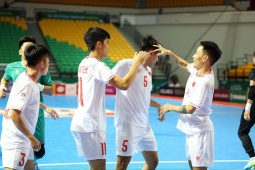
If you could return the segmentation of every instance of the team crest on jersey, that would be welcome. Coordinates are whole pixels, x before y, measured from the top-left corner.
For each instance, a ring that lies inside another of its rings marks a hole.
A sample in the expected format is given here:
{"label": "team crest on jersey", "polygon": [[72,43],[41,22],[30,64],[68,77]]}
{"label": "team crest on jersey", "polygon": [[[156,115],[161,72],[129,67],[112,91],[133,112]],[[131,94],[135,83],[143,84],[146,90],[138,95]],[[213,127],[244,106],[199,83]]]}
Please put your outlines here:
{"label": "team crest on jersey", "polygon": [[79,68],[79,72],[83,74],[87,74],[88,70],[88,67],[86,66],[82,66]]}
{"label": "team crest on jersey", "polygon": [[16,74],[19,74],[20,71],[18,70],[16,70]]}
{"label": "team crest on jersey", "polygon": [[149,71],[148,72],[148,73],[151,77],[151,72]]}
{"label": "team crest on jersey", "polygon": [[196,156],[196,160],[198,163],[201,159],[200,156]]}
{"label": "team crest on jersey", "polygon": [[140,73],[140,69],[139,68],[137,73]]}
{"label": "team crest on jersey", "polygon": [[26,97],[26,93],[21,93],[21,95],[24,99]]}

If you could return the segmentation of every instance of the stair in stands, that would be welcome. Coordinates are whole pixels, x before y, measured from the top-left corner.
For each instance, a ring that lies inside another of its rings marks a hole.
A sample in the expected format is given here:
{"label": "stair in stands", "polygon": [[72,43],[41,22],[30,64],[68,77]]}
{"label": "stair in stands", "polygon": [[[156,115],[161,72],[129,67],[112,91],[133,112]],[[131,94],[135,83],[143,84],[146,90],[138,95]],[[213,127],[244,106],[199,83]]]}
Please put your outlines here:
{"label": "stair in stands", "polygon": [[[32,37],[34,37],[36,40],[37,44],[42,45],[44,45],[48,47],[48,45],[47,45],[40,29],[38,25],[37,21],[36,21],[32,18],[27,18],[26,21],[28,28],[29,31]],[[56,64],[52,57],[48,58],[50,59],[50,63],[49,70],[52,77],[58,77],[59,75],[58,68],[57,70]]]}

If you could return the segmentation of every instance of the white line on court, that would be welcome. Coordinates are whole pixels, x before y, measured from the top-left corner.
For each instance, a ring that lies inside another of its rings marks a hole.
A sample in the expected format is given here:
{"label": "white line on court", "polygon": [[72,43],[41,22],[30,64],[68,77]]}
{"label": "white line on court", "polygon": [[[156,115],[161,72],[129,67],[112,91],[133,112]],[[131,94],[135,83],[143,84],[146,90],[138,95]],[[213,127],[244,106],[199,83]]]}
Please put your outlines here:
{"label": "white line on court", "polygon": [[[44,167],[51,166],[66,166],[71,165],[69,166],[74,165],[88,165],[88,162],[79,162],[75,163],[62,163],[46,164],[37,164],[41,167],[46,166]],[[246,162],[249,160],[214,160],[214,163],[229,163],[242,162]],[[187,161],[159,161],[159,164],[180,164],[185,163],[186,165]],[[134,162],[130,162],[130,164],[143,164],[146,162],[142,161],[132,161]],[[116,162],[108,162],[105,164],[116,164]],[[0,168],[3,168],[1,165]]]}

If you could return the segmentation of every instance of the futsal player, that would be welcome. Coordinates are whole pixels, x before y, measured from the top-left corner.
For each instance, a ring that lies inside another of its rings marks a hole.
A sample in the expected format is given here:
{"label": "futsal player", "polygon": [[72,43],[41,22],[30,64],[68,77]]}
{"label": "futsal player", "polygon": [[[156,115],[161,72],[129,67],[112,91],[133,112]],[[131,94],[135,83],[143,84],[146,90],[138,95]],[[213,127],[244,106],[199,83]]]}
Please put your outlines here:
{"label": "futsal player", "polygon": [[[150,55],[138,68],[138,72],[136,77],[134,81],[128,90],[123,90],[117,89],[116,95],[116,99],[114,117],[114,122],[116,129],[116,149],[117,161],[116,170],[123,170],[127,169],[132,157],[136,153],[141,152],[145,160],[145,165],[144,163],[143,169],[147,169],[152,170],[157,168],[158,162],[157,144],[156,141],[155,136],[149,122],[149,107],[151,106],[155,107],[159,109],[161,105],[155,101],[151,98],[152,82],[152,71],[151,69],[158,59],[157,53],[153,51],[157,48],[152,45],[156,45],[159,43],[151,36],[146,36],[143,40],[141,46],[141,51],[145,51]],[[118,62],[112,70],[114,72],[122,77],[126,75],[127,72],[131,67],[134,61],[133,59],[125,59]]]}
{"label": "futsal player", "polygon": [[16,80],[13,85],[6,107],[4,114],[2,128],[1,139],[2,153],[3,167],[6,169],[34,169],[34,155],[33,151],[39,151],[41,148],[41,143],[35,138],[34,134],[37,121],[38,117],[38,112],[40,104],[40,93],[37,82],[41,75],[46,75],[48,71],[49,64],[49,60],[50,52],[45,46],[30,45],[26,47],[24,54],[27,64],[27,70],[21,73]]}
{"label": "futsal player", "polygon": [[[58,118],[58,115],[55,110],[43,104],[43,97],[42,93],[48,95],[52,95],[53,91],[53,87],[52,86],[53,82],[52,80],[49,72],[47,72],[47,74],[40,77],[37,82],[38,82],[38,86],[40,91],[40,104],[39,115],[36,127],[35,134],[34,134],[37,140],[38,139],[41,143],[41,148],[39,151],[35,151],[34,153],[35,157],[35,161],[41,158],[44,156],[45,152],[44,141],[45,143],[45,123],[44,110],[51,115],[53,119]],[[36,40],[33,38],[29,36],[23,36],[25,37],[21,37],[18,43],[19,49],[19,54],[21,57],[21,61],[14,62],[7,65],[4,75],[1,80],[0,93],[0,97],[5,99],[6,95],[5,90],[6,90],[10,81],[15,82],[18,76],[27,69],[27,62],[25,58],[24,51],[27,46],[34,44],[36,44]],[[36,162],[35,163],[35,169],[38,169],[38,166]]]}
{"label": "futsal player", "polygon": [[210,118],[210,114],[212,113],[212,104],[214,89],[214,84],[215,82],[212,67],[219,59],[222,53],[217,44],[213,42],[209,41],[202,41],[198,47],[195,53],[192,58],[194,63],[189,63],[175,54],[171,51],[166,49],[160,45],[156,45],[159,49],[154,51],[158,51],[162,52],[158,55],[169,54],[176,62],[179,66],[187,70],[190,74],[190,75],[186,84],[184,98],[181,106],[166,104],[160,108],[160,112],[164,117],[166,112],[172,111],[176,112],[180,114],[178,119],[177,128],[186,134],[186,156],[189,163],[190,169],[195,170],[207,170],[207,166],[208,167],[213,165],[214,153],[214,128],[213,123]]}
{"label": "futsal player", "polygon": [[106,170],[106,124],[105,101],[105,93],[106,85],[110,84],[120,89],[128,89],[134,80],[139,67],[148,56],[147,52],[140,52],[135,54],[134,59],[134,63],[126,75],[122,78],[111,71],[112,70],[101,61],[104,58],[108,56],[110,35],[106,30],[98,27],[90,27],[84,36],[84,40],[88,48],[89,55],[84,58],[79,65],[78,72],[78,107],[73,117],[71,124],[71,131],[76,143],[78,154],[80,156],[84,156],[89,163],[91,170]]}

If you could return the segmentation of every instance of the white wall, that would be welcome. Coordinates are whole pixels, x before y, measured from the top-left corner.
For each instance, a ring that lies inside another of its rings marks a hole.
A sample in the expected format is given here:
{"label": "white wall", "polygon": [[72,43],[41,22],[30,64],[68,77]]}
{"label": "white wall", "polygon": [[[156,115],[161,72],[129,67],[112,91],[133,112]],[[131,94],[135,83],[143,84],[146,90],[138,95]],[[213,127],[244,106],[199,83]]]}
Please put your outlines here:
{"label": "white wall", "polygon": [[[112,15],[116,15],[121,22],[126,18],[132,22],[143,35],[151,34],[166,47],[170,49],[182,57],[188,57],[187,60],[191,62],[191,57],[195,50],[201,40],[208,40],[215,41],[223,51],[222,57],[218,63],[226,63],[237,58],[244,56],[244,53],[252,54],[255,50],[254,40],[255,38],[255,12],[240,11],[236,11],[233,7],[229,6],[196,7],[188,8],[162,8],[163,14],[159,15],[157,8],[153,9],[140,9],[118,8],[97,7],[85,6],[44,4],[32,3],[19,3],[15,2],[11,7],[18,8],[25,8],[27,12],[27,17],[34,17],[35,11],[37,9],[45,9],[50,10],[50,9],[62,11],[73,11],[77,12],[90,11],[101,11],[108,12]],[[176,73],[179,77],[182,84],[184,85],[188,76],[189,75],[178,69]],[[216,74],[216,66],[214,66],[215,76]]]}
{"label": "white wall", "polygon": [[[134,15],[122,15],[120,20],[131,18],[131,23],[135,25],[138,30],[144,35],[151,34],[162,44],[173,51],[177,54],[191,62],[192,57],[200,41],[204,40],[208,40],[216,42],[224,53],[218,63],[227,63],[241,57],[244,57],[244,53],[252,54],[255,50],[254,40],[255,38],[255,11],[227,12],[211,12],[189,13],[176,13],[160,15],[156,15],[156,23],[152,25],[145,22],[141,22],[143,15],[136,16]],[[173,61],[173,70],[178,69],[174,74],[177,74],[182,84],[185,84],[188,74],[183,74],[183,70],[177,67]],[[213,67],[216,76],[216,71],[217,64]],[[136,22],[137,18],[139,18],[139,22]],[[219,86],[216,83],[216,88]]]}

